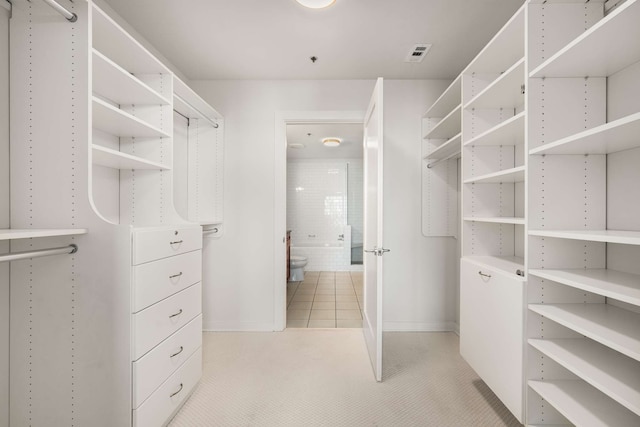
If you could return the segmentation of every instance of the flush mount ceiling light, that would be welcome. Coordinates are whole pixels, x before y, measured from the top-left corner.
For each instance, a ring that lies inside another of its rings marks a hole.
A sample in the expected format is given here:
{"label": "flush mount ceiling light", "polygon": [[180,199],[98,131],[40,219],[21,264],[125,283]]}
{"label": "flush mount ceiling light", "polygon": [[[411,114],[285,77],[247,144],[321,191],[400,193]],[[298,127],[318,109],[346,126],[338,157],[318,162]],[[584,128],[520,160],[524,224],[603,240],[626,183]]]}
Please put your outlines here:
{"label": "flush mount ceiling light", "polygon": [[331,6],[334,2],[335,4],[335,0],[296,0],[298,3],[308,8],[317,9],[325,8],[326,7]]}
{"label": "flush mount ceiling light", "polygon": [[338,138],[324,138],[322,141],[323,145],[327,147],[337,147],[341,144],[342,140]]}

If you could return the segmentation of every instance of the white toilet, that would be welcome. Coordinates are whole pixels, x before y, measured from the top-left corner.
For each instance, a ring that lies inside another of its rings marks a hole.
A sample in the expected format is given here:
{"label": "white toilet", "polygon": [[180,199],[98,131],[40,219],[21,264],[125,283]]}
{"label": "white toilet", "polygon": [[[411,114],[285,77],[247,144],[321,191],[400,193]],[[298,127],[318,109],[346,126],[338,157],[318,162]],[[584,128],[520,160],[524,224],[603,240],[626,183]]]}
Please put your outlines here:
{"label": "white toilet", "polygon": [[307,264],[307,258],[303,256],[290,256],[290,270],[289,281],[291,282],[304,281],[304,268]]}

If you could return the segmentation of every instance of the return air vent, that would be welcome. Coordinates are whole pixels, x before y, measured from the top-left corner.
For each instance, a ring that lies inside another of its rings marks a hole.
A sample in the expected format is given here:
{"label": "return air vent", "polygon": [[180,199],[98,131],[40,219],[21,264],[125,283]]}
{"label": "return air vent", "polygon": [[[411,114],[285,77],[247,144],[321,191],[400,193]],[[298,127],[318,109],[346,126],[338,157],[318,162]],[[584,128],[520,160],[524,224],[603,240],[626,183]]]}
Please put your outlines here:
{"label": "return air vent", "polygon": [[426,56],[432,45],[430,44],[417,44],[412,47],[412,49],[409,53],[405,59],[405,62],[416,63],[422,62],[425,56]]}

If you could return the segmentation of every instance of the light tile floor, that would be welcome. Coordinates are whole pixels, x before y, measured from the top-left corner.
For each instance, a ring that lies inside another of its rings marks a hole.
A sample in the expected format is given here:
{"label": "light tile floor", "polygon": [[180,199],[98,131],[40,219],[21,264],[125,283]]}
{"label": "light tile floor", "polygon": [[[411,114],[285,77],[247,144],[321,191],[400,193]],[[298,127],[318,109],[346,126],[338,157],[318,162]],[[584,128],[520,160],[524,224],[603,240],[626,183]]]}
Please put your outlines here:
{"label": "light tile floor", "polygon": [[304,282],[288,282],[287,287],[287,328],[362,328],[362,320],[363,272],[326,272],[305,272]]}

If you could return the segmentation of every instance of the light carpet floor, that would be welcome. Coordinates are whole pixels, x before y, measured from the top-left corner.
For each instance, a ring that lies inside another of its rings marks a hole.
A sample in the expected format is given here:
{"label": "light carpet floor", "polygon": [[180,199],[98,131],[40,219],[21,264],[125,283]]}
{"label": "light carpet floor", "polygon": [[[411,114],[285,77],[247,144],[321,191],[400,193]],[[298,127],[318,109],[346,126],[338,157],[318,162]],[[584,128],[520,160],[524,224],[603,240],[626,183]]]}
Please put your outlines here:
{"label": "light carpet floor", "polygon": [[267,427],[272,426],[435,426],[521,426],[518,422],[459,355],[459,339],[454,333],[384,333],[383,383],[375,383],[361,329],[289,329],[280,333],[205,333],[203,345],[204,371],[201,383],[170,425],[174,427],[253,426]]}

